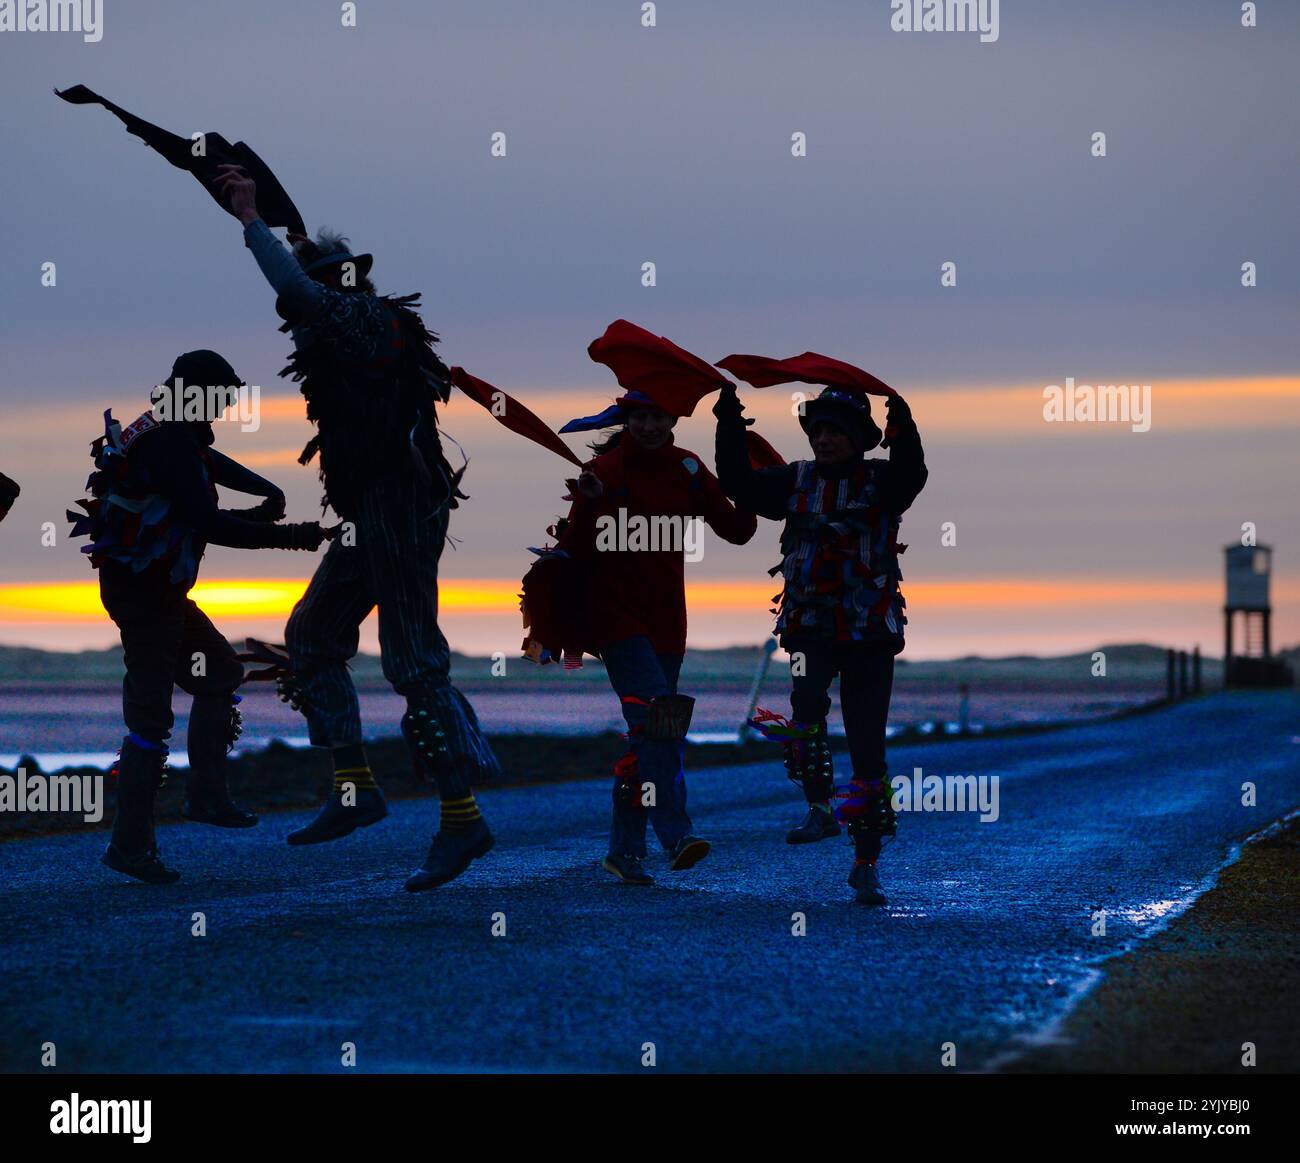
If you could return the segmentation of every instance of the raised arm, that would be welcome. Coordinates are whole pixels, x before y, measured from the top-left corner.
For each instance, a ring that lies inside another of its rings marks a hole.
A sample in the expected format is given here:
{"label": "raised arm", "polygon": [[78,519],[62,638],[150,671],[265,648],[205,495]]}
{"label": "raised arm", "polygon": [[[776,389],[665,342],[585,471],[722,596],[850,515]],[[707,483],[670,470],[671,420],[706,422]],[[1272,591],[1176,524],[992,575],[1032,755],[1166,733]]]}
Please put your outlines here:
{"label": "raised arm", "polygon": [[268,282],[279,296],[291,317],[311,321],[323,308],[328,290],[304,272],[297,260],[262,220],[256,206],[256,184],[238,165],[221,166],[222,192],[228,200],[231,213],[244,225],[244,239]]}
{"label": "raised arm", "polygon": [[322,311],[328,293],[326,288],[306,274],[297,260],[259,217],[246,222],[244,232],[245,242],[266,278],[283,303],[291,317],[309,321]]}
{"label": "raised arm", "polygon": [[887,403],[887,426],[894,431],[889,440],[889,458],[888,471],[882,474],[880,485],[882,502],[888,511],[899,516],[908,509],[925,486],[928,476],[921,439],[909,406],[900,396],[892,396]]}
{"label": "raised arm", "polygon": [[778,466],[756,470],[751,466],[745,435],[748,424],[734,386],[729,386],[722,390],[713,410],[717,420],[715,451],[718,481],[723,492],[734,503],[744,509],[773,520],[784,520],[788,499],[793,488],[793,474],[790,466]]}

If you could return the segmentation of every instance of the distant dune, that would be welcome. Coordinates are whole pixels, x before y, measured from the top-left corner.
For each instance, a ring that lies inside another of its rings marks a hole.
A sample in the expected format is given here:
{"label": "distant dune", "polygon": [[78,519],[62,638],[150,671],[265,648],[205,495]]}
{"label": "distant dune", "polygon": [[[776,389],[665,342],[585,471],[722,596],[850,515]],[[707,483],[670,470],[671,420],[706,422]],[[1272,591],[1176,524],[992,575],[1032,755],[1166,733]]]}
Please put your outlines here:
{"label": "distant dune", "polygon": [[[909,685],[974,683],[1025,684],[1076,682],[1091,675],[1092,652],[1046,657],[1019,655],[992,658],[972,656],[947,660],[909,661],[905,655],[900,658],[898,680]],[[0,645],[0,683],[11,686],[31,684],[88,686],[119,682],[122,675],[121,648],[70,653]],[[752,679],[762,648],[758,646],[691,650],[685,672],[694,681],[725,685],[746,685]],[[537,667],[517,657],[508,658],[505,678],[492,675],[492,659],[452,653],[453,680],[470,687],[490,680],[496,689],[554,681],[555,667]],[[1166,648],[1148,644],[1132,643],[1098,646],[1106,657],[1106,677],[1126,682],[1159,684],[1163,682]],[[385,686],[377,655],[362,654],[354,661],[353,670],[360,686]],[[583,670],[563,676],[568,683],[605,682],[600,663],[589,659]],[[1222,673],[1221,659],[1203,656],[1203,681],[1216,684]],[[1292,665],[1300,668],[1300,646],[1281,652]]]}

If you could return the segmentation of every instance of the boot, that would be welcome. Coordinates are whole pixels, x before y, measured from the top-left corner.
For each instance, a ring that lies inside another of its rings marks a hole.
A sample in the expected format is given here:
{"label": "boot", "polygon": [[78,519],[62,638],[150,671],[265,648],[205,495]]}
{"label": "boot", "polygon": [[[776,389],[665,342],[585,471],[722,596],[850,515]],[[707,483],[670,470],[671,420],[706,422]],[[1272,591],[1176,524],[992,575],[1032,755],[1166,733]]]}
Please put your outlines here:
{"label": "boot", "polygon": [[809,843],[837,836],[841,833],[841,829],[830,810],[819,805],[810,805],[807,815],[801,823],[787,833],[786,839],[789,844],[800,844]]}
{"label": "boot", "polygon": [[832,754],[830,750],[825,719],[814,723],[791,719],[789,725],[793,735],[783,741],[784,763],[788,777],[800,787],[809,806],[808,814],[799,825],[787,832],[786,841],[792,844],[809,843],[839,835],[840,828],[829,812],[823,812],[816,806],[829,800],[834,791]]}
{"label": "boot", "polygon": [[358,828],[372,825],[385,817],[388,811],[382,792],[377,788],[355,790],[355,803],[351,806],[344,805],[342,792],[332,794],[313,821],[303,828],[290,833],[285,839],[291,845],[305,845],[326,842],[345,837]]}
{"label": "boot", "polygon": [[681,839],[671,852],[669,868],[674,871],[683,871],[689,869],[702,860],[710,853],[711,846],[708,841],[692,836],[686,836]]}
{"label": "boot", "polygon": [[406,880],[404,887],[409,892],[418,892],[433,888],[453,880],[467,869],[472,860],[484,856],[494,845],[494,837],[483,819],[479,818],[469,827],[438,831],[432,839],[428,853],[422,866]]}
{"label": "boot", "polygon": [[882,890],[876,866],[856,859],[847,881],[855,891],[855,903],[871,906],[884,906],[888,901]]}
{"label": "boot", "polygon": [[655,883],[653,877],[646,873],[640,857],[632,855],[611,855],[606,856],[602,862],[602,868],[619,878],[623,883],[638,886],[649,886]]}
{"label": "boot", "polygon": [[140,745],[132,734],[123,739],[119,760],[113,771],[117,778],[117,805],[110,844],[100,860],[109,868],[147,883],[170,884],[180,879],[180,874],[163,863],[156,842],[153,819],[155,799],[162,782],[167,753],[166,746],[159,744],[152,748]]}
{"label": "boot", "polygon": [[242,732],[242,717],[232,700],[238,696],[203,696],[195,696],[190,719],[187,743],[190,766],[182,815],[192,821],[228,828],[247,828],[258,824],[258,816],[235,805],[229,794],[226,777],[229,750]]}

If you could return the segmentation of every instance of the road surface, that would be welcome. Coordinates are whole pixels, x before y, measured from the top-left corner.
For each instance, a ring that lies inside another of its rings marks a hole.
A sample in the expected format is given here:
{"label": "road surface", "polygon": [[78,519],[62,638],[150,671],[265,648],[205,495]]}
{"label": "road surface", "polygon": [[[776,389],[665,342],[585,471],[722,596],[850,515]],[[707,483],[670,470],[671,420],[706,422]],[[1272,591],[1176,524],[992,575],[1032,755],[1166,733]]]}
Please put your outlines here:
{"label": "road surface", "polygon": [[[692,773],[691,812],[715,853],[693,871],[674,875],[654,853],[655,889],[625,888],[600,871],[608,793],[603,781],[484,791],[480,801],[499,838],[497,849],[457,882],[421,896],[402,892],[402,879],[421,859],[438,810],[433,800],[395,802],[389,820],[339,843],[303,849],[283,844],[304,813],[276,814],[242,834],[182,824],[159,829],[164,851],[185,879],[164,889],[128,882],[97,864],[104,834],[80,834],[0,844],[0,1069],[37,1071],[43,1042],[55,1043],[60,1071],[342,1071],[343,1043],[355,1044],[356,1071],[639,1071],[649,1042],[659,1071],[940,1070],[944,1043],[953,1044],[958,1070],[981,1070],[1059,1014],[1094,973],[1090,966],[1176,913],[1198,892],[1238,839],[1300,804],[1300,694],[1229,692],[1153,714],[1036,736],[895,748],[892,772],[999,777],[999,820],[985,823],[974,813],[907,813],[880,866],[892,903],[882,911],[853,906],[845,880],[850,854],[843,839],[795,849],[782,842],[801,805],[776,763]],[[1242,806],[1242,783],[1256,785],[1257,806]],[[1097,911],[1107,912],[1106,936],[1091,935]],[[192,936],[195,912],[205,915],[206,936]]]}

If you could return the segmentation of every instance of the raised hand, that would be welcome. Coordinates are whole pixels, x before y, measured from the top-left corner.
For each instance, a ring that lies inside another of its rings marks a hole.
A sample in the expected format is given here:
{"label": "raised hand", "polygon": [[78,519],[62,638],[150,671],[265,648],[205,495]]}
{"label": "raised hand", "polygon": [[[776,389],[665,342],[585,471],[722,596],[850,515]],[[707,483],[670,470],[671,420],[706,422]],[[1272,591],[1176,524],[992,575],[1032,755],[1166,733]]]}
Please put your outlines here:
{"label": "raised hand", "polygon": [[226,198],[230,213],[246,225],[260,217],[256,203],[256,184],[241,167],[233,164],[223,164],[218,167],[218,180],[222,194]]}
{"label": "raised hand", "polygon": [[895,394],[887,398],[885,403],[886,415],[885,431],[879,446],[883,449],[890,447],[892,435],[896,433],[899,428],[909,426],[914,423],[910,407],[900,395]]}
{"label": "raised hand", "polygon": [[728,383],[720,390],[719,395],[712,409],[714,416],[720,420],[743,418],[744,409],[739,399],[735,384]]}

